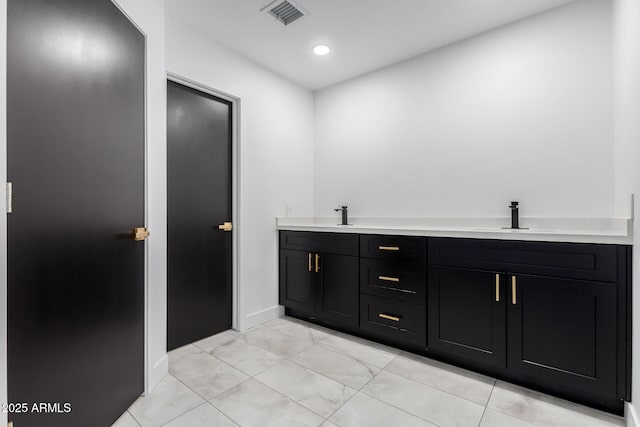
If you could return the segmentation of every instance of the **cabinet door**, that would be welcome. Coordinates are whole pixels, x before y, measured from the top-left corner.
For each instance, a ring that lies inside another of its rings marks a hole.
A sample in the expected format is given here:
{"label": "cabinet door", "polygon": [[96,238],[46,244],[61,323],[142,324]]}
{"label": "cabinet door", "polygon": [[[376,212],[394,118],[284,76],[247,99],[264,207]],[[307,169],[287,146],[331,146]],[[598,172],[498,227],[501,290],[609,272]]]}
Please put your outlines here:
{"label": "cabinet door", "polygon": [[505,275],[495,272],[454,268],[434,267],[429,268],[428,293],[428,348],[437,351],[502,368],[506,366],[506,296]]}
{"label": "cabinet door", "polygon": [[509,350],[509,370],[523,378],[532,379],[548,386],[554,384],[571,387],[605,396],[615,397],[616,389],[616,285],[612,283],[594,282],[523,275],[509,275],[510,292],[508,306]]}
{"label": "cabinet door", "polygon": [[313,258],[313,254],[308,252],[287,250],[280,250],[280,303],[284,306],[303,313],[311,315],[315,315],[316,294],[317,290],[314,269]]}
{"label": "cabinet door", "polygon": [[359,323],[359,257],[326,254],[322,253],[319,258],[320,291],[316,307],[318,318],[348,326],[358,327]]}

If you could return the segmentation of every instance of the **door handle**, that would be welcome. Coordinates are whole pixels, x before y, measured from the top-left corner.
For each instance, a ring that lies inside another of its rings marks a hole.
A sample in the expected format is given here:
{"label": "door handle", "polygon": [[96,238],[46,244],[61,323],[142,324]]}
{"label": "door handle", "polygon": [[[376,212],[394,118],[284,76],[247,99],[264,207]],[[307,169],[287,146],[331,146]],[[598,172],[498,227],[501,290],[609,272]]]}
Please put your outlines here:
{"label": "door handle", "polygon": [[312,270],[312,255],[310,252],[308,255],[308,271],[311,272]]}
{"label": "door handle", "polygon": [[137,227],[133,229],[133,235],[134,241],[142,241],[149,237],[150,233],[145,227]]}
{"label": "door handle", "polygon": [[517,300],[516,287],[517,287],[516,280],[516,276],[512,276],[512,305],[516,305],[517,304]]}
{"label": "door handle", "polygon": [[397,316],[395,316],[383,313],[380,313],[378,316],[381,318],[398,322],[401,320],[401,317]]}
{"label": "door handle", "polygon": [[320,257],[317,253],[315,256],[315,271],[317,274],[320,270],[320,266],[319,263]]}
{"label": "door handle", "polygon": [[224,222],[224,223],[219,225],[218,228],[220,230],[224,230],[222,231],[228,232],[232,231],[233,227],[232,223],[230,222]]}

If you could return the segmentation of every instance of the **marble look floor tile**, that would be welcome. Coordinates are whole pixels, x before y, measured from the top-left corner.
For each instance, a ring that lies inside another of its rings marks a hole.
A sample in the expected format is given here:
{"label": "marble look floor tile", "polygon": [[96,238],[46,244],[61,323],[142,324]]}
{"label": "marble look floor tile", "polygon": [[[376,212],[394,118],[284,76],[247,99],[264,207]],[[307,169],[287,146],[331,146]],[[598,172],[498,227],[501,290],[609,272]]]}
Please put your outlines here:
{"label": "marble look floor tile", "polygon": [[247,332],[244,336],[245,341],[284,358],[290,357],[311,346],[310,343],[303,341],[286,334],[279,332],[267,327],[261,327]]}
{"label": "marble look floor tile", "polygon": [[178,348],[168,352],[169,364],[185,356],[202,352],[203,350],[196,346],[191,344]]}
{"label": "marble look floor tile", "polygon": [[372,366],[348,356],[327,349],[316,345],[305,350],[292,357],[290,360],[355,389],[359,389],[372,379],[374,375],[380,372],[380,368]]}
{"label": "marble look floor tile", "polygon": [[301,405],[326,418],[347,401],[356,392],[347,386],[310,370],[290,361],[285,361],[280,362],[271,368],[256,376],[255,379],[265,384]]}
{"label": "marble look floor tile", "polygon": [[154,427],[159,426],[204,403],[204,400],[194,392],[171,375],[167,375],[155,388],[148,396],[141,397],[130,407],[129,412],[142,427]]}
{"label": "marble look floor tile", "polygon": [[489,399],[495,380],[489,377],[423,357],[407,353],[402,353],[388,365],[385,370],[447,392],[485,406]]}
{"label": "marble look floor tile", "polygon": [[381,368],[383,368],[394,359],[400,351],[375,343],[353,337],[346,336],[341,334],[336,334],[322,340],[317,344],[328,349],[348,356],[361,362]]}
{"label": "marble look floor tile", "polygon": [[206,352],[210,352],[219,346],[225,344],[238,338],[237,335],[229,331],[225,331],[223,332],[204,339],[197,341],[193,344],[201,349]]}
{"label": "marble look floor tile", "polygon": [[170,372],[181,381],[206,399],[209,399],[235,386],[249,378],[246,374],[232,367],[211,355],[203,352],[186,356],[174,362],[170,368]]}
{"label": "marble look floor tile", "polygon": [[304,322],[295,320],[288,318],[281,318],[268,322],[265,326],[280,332],[310,343],[315,343],[333,334],[331,330],[319,326]]}
{"label": "marble look floor tile", "polygon": [[487,408],[484,413],[480,426],[481,427],[535,427],[535,425],[526,422],[513,417],[494,410],[489,408]]}
{"label": "marble look floor tile", "polygon": [[340,427],[338,426],[332,422],[328,420],[325,421],[325,422],[320,425],[320,427]]}
{"label": "marble look floor tile", "polygon": [[249,375],[253,376],[269,368],[279,361],[281,357],[256,346],[247,343],[243,340],[237,339],[219,346],[212,350],[211,354],[225,362],[231,365]]}
{"label": "marble look floor tile", "polygon": [[140,426],[129,412],[125,412],[111,427],[140,427]]}
{"label": "marble look floor tile", "polygon": [[375,427],[400,426],[405,427],[433,427],[434,425],[424,420],[362,393],[358,393],[330,417],[330,420],[342,427],[360,427],[362,426]]}
{"label": "marble look floor tile", "polygon": [[529,390],[501,381],[497,381],[489,401],[488,407],[536,425],[546,427],[575,426],[588,427],[601,427],[624,426],[624,419],[613,415],[547,395]]}
{"label": "marble look floor tile", "polygon": [[166,424],[162,427],[235,427],[239,426],[209,403],[205,403],[186,413]]}
{"label": "marble look floor tile", "polygon": [[480,405],[420,383],[386,371],[382,371],[362,389],[364,393],[404,410],[430,422],[442,426],[477,427],[481,419],[484,407]]}
{"label": "marble look floor tile", "polygon": [[244,427],[268,427],[319,426],[325,419],[312,412],[258,381],[251,379],[233,388],[211,400],[212,404],[237,423]]}

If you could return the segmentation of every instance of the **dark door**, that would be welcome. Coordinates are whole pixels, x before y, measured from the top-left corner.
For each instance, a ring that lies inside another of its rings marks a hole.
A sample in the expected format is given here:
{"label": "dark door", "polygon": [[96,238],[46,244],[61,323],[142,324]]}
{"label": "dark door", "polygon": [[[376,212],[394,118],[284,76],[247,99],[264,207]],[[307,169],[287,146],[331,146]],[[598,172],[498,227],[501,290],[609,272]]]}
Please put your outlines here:
{"label": "dark door", "polygon": [[337,255],[321,253],[317,255],[317,267],[320,284],[318,288],[319,293],[316,306],[317,317],[330,322],[356,327],[359,323],[359,257]]}
{"label": "dark door", "polygon": [[168,349],[173,349],[230,328],[232,320],[232,236],[230,232],[219,229],[219,225],[231,221],[232,212],[231,171],[231,106],[229,102],[170,81],[168,85],[168,132],[167,136],[168,152]]}
{"label": "dark door", "polygon": [[[27,414],[8,414],[17,427],[110,426],[143,391],[144,365],[144,242],[134,242],[131,229],[144,226],[144,98],[145,38],[109,0],[8,0],[8,178],[13,184],[13,212],[8,217],[8,401],[29,403]],[[33,411],[32,403],[60,404],[41,412]]]}
{"label": "dark door", "polygon": [[280,255],[280,303],[294,310],[313,316],[315,311],[317,284],[315,269],[315,256],[311,252],[307,252],[287,250],[281,250]]}
{"label": "dark door", "polygon": [[523,275],[510,275],[510,291],[515,290],[509,297],[508,309],[509,349],[509,370],[523,378],[537,380],[547,386],[554,384],[572,387],[602,395],[614,395],[616,391],[616,284]]}
{"label": "dark door", "polygon": [[496,272],[431,266],[429,270],[428,291],[428,348],[485,364],[503,368],[506,366],[506,293],[505,275]]}

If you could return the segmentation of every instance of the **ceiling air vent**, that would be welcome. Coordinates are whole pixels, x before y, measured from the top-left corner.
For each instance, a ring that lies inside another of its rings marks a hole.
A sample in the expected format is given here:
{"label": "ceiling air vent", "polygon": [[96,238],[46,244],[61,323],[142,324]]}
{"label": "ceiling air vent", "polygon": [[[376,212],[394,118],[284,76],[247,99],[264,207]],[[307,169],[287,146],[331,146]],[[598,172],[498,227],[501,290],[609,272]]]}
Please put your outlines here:
{"label": "ceiling air vent", "polygon": [[276,0],[261,10],[267,10],[270,15],[274,17],[280,22],[286,26],[305,16],[306,14],[300,6],[293,2],[288,0]]}

